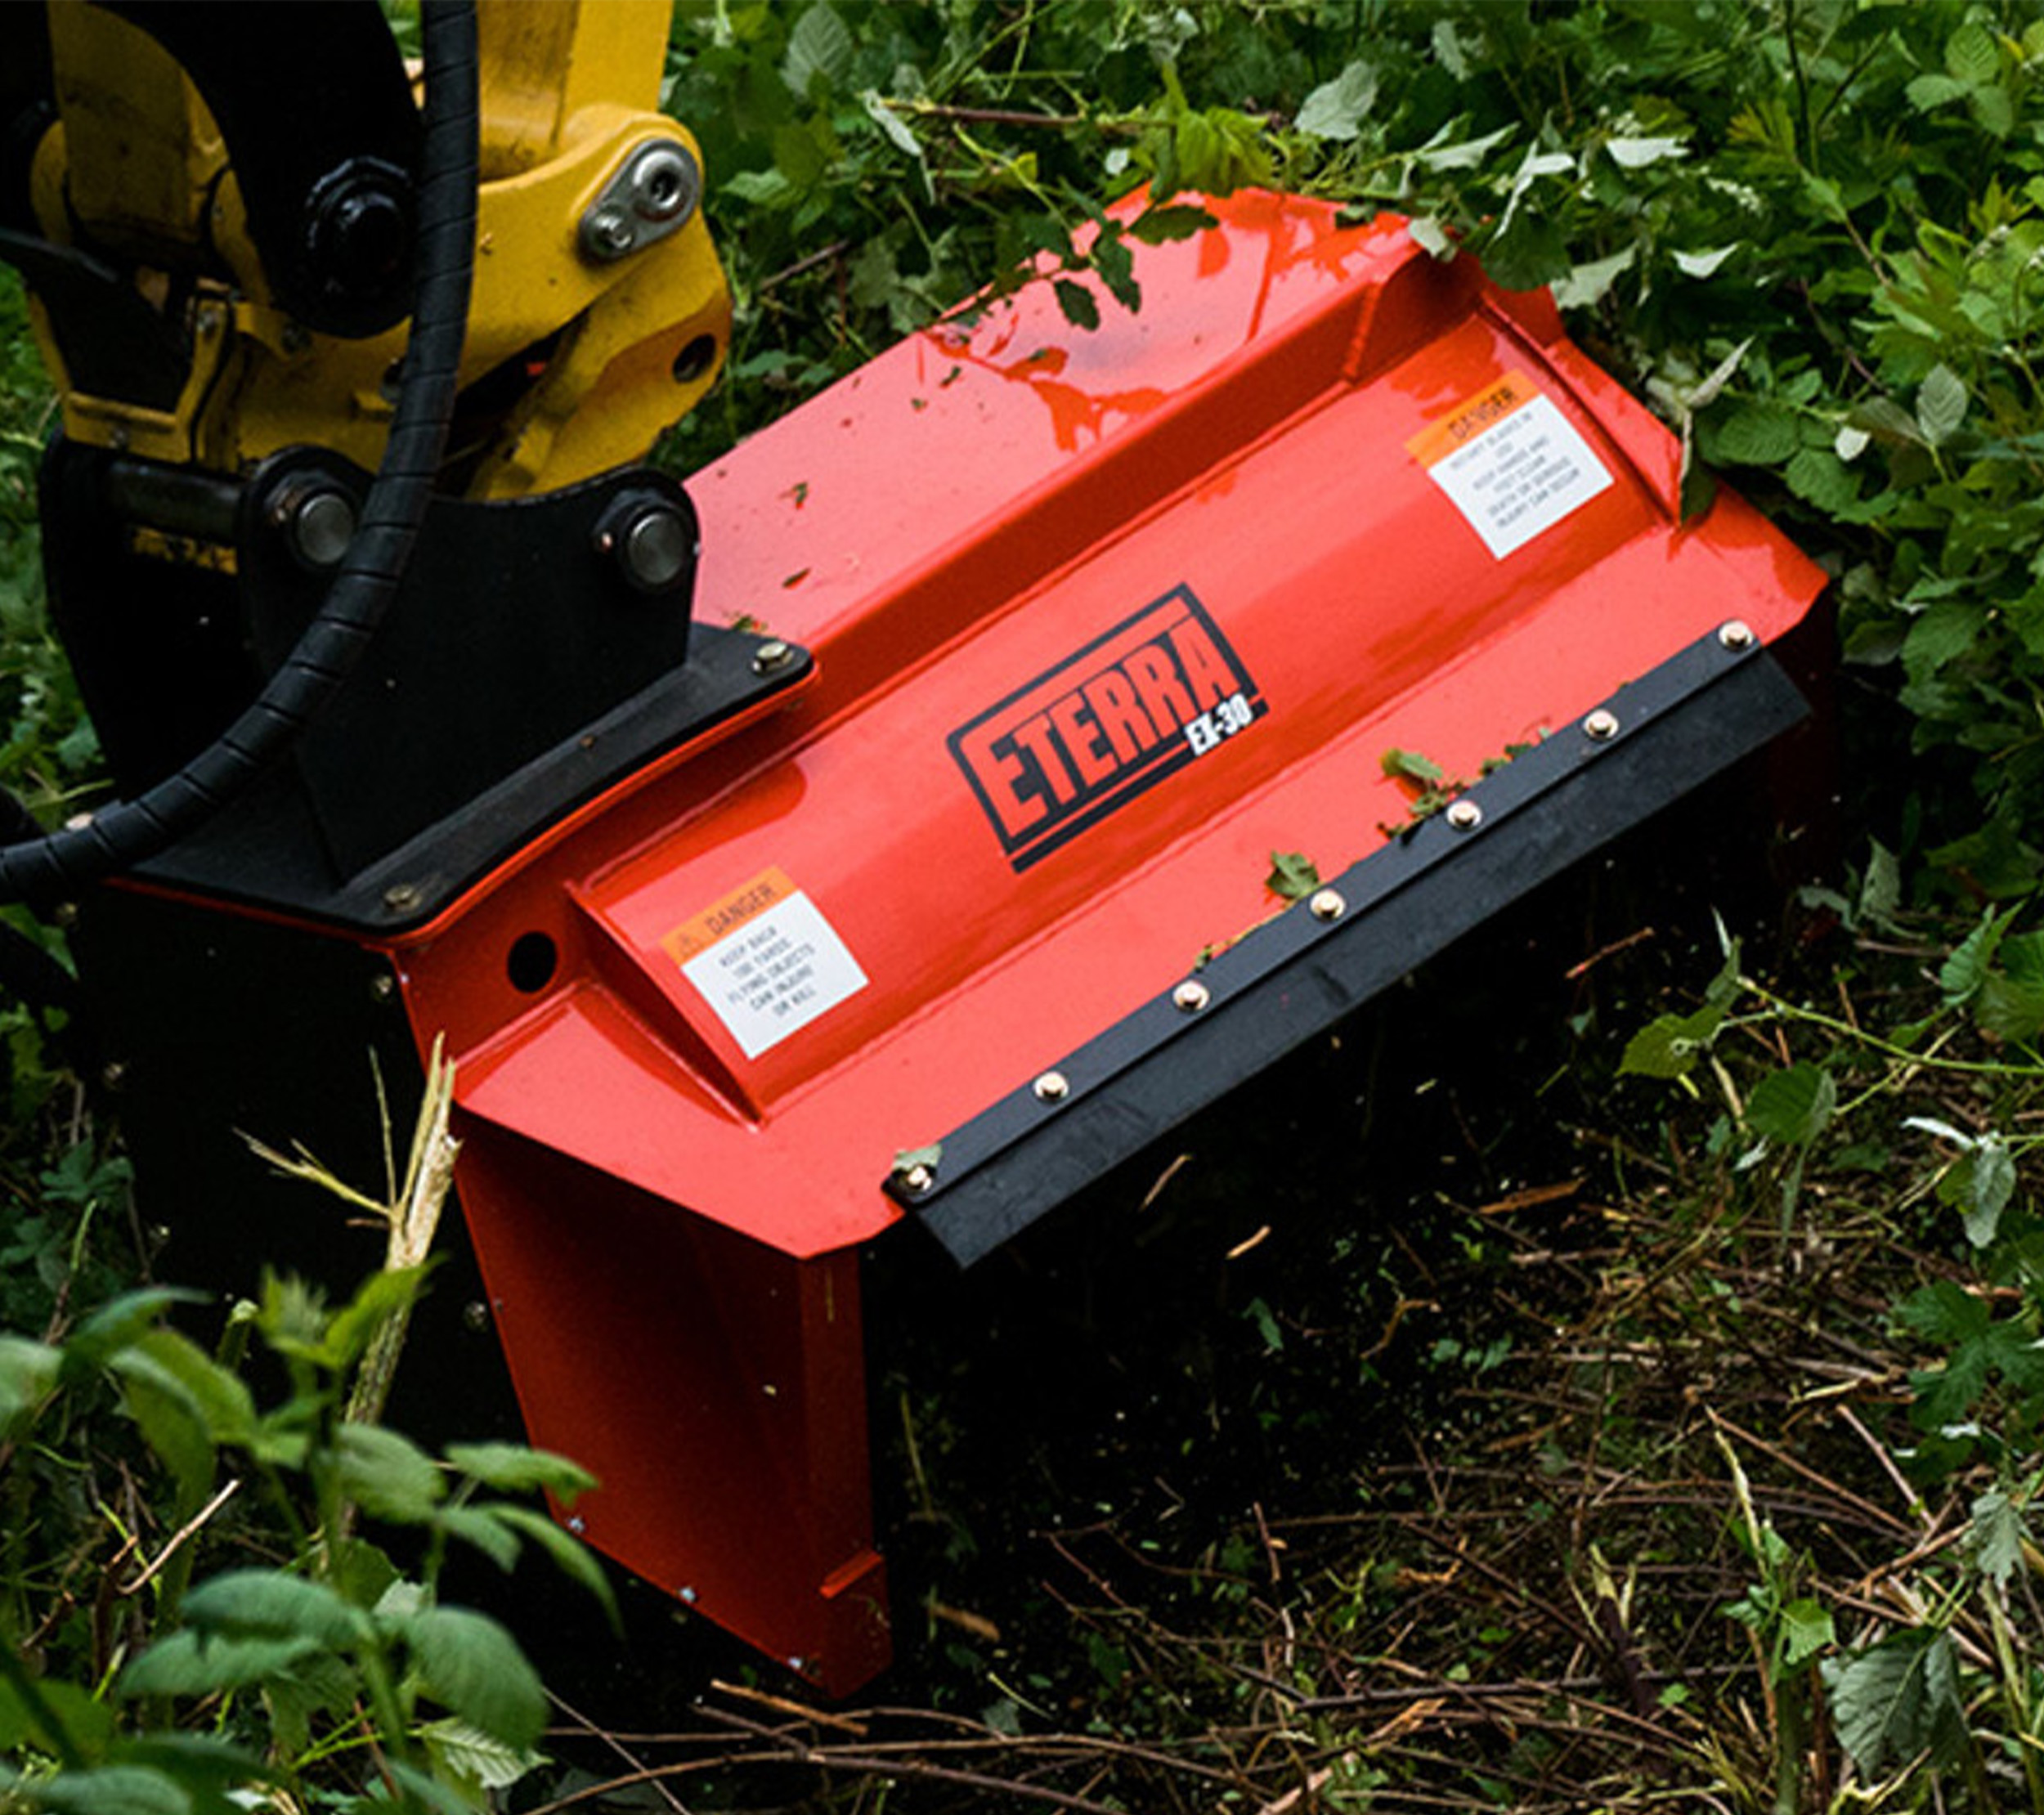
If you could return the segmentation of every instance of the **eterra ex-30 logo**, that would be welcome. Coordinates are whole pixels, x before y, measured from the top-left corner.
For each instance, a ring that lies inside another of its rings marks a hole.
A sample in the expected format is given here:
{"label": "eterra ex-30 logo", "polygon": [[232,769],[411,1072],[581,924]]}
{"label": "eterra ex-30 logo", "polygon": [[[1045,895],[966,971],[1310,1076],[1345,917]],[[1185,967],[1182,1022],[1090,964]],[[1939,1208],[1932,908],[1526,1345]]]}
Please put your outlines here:
{"label": "eterra ex-30 logo", "polygon": [[1189,586],[1180,585],[951,735],[948,746],[989,818],[1014,869],[1021,871],[1168,775],[1245,730],[1266,708],[1251,677]]}

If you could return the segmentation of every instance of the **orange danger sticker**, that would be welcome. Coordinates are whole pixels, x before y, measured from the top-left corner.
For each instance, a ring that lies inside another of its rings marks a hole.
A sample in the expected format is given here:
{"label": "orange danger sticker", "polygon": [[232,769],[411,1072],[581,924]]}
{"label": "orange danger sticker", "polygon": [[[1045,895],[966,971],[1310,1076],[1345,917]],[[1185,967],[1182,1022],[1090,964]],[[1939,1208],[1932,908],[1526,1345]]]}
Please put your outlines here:
{"label": "orange danger sticker", "polygon": [[1540,395],[1524,374],[1513,372],[1458,406],[1448,415],[1434,422],[1406,442],[1408,450],[1419,464],[1429,468]]}
{"label": "orange danger sticker", "polygon": [[678,963],[684,964],[757,916],[799,892],[778,867],[770,868],[666,934],[660,943]]}
{"label": "orange danger sticker", "polygon": [[1468,398],[1408,441],[1407,450],[1468,522],[1495,558],[1503,558],[1559,522],[1613,484],[1613,476],[1553,400],[1522,373],[1513,372]]}
{"label": "orange danger sticker", "polygon": [[671,930],[660,942],[749,1059],[755,1058],[866,986],[867,979],[845,944],[815,904],[778,867],[771,867]]}

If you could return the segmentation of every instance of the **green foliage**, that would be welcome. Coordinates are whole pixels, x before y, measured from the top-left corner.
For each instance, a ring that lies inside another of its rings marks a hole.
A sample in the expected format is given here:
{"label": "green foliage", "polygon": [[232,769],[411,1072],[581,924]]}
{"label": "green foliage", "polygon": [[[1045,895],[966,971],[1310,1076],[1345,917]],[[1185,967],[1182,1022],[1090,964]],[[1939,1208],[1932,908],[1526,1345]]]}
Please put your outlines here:
{"label": "green foliage", "polygon": [[[0,1635],[0,1752],[8,1758],[0,1805],[58,1811],[128,1808],[195,1815],[231,1809],[240,1790],[277,1786],[297,1796],[320,1760],[371,1745],[377,1764],[348,1808],[472,1809],[530,1766],[547,1714],[540,1682],[510,1634],[487,1615],[441,1602],[436,1584],[450,1546],[465,1546],[508,1571],[529,1540],[607,1603],[608,1584],[580,1544],[530,1507],[492,1495],[543,1490],[569,1502],[593,1481],[566,1459],[506,1444],[455,1445],[436,1459],[393,1430],[343,1417],[351,1377],[378,1326],[406,1310],[423,1275],[415,1269],[375,1275],[347,1303],[331,1309],[303,1285],[273,1277],[236,1319],[284,1368],[289,1390],[276,1405],[261,1406],[242,1374],[161,1320],[177,1294],[152,1288],[114,1299],[60,1342],[0,1337],[0,1438],[15,1445],[58,1422],[69,1404],[110,1389],[168,1478],[176,1515],[188,1536],[221,1511],[213,1488],[221,1461],[261,1484],[269,1518],[287,1537],[289,1560],[272,1566],[231,1566],[189,1587],[192,1550],[176,1539],[158,1559],[146,1633],[101,1700],[90,1680],[30,1667],[16,1632]],[[361,1517],[413,1533],[424,1560],[414,1579],[353,1529]],[[208,1711],[204,1736],[169,1726],[170,1710],[183,1701]]]}

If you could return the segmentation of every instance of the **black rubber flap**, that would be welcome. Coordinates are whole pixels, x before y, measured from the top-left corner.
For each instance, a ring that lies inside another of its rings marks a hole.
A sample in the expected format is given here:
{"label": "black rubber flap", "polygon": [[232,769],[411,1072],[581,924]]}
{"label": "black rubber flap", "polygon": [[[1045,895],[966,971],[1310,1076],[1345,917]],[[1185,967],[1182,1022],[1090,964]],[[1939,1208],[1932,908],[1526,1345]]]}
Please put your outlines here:
{"label": "black rubber flap", "polygon": [[1796,687],[1744,628],[1734,625],[1683,651],[1573,725],[1522,754],[1433,817],[1302,901],[945,1138],[920,1167],[906,1161],[887,1185],[962,1267],[979,1260],[1114,1166],[1367,1002],[1458,938],[1799,722],[1809,710]]}

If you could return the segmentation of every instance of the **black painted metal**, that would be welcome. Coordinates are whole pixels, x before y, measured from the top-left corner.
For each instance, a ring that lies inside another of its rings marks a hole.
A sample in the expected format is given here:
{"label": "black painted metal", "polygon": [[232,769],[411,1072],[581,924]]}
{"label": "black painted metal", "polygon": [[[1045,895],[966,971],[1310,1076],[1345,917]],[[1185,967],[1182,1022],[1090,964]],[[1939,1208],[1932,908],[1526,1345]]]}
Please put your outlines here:
{"label": "black painted metal", "polygon": [[[682,488],[652,470],[630,470],[527,500],[437,500],[420,531],[392,607],[352,671],[276,770],[146,868],[156,879],[379,933],[416,922],[565,813],[659,755],[805,679],[811,663],[800,651],[763,675],[753,661],[768,639],[690,622],[694,562],[652,587],[621,563],[618,527],[667,513],[693,552],[697,518]],[[52,607],[123,793],[146,790],[208,746],[294,649],[333,580],[295,548],[290,524],[305,499],[325,491],[361,504],[366,476],[329,452],[300,449],[275,457],[241,486],[59,441],[45,461],[43,515]]]}
{"label": "black painted metal", "polygon": [[924,1189],[899,1172],[887,1185],[961,1266],[980,1259],[1114,1165],[1369,1000],[1466,932],[1797,723],[1809,710],[1796,688],[1757,643],[1731,648],[1715,636],[1686,648],[1607,702],[1618,729],[1602,739],[1572,725],[1519,756],[1461,797],[1481,809],[1481,822],[1464,831],[1437,815],[1329,883],[1345,905],[1338,918],[1321,918],[1303,901],[1216,957],[1196,972],[1206,1005],[1188,1011],[1168,991],[1057,1064],[1065,1093],[1046,1102],[1029,1081],[945,1138]]}

